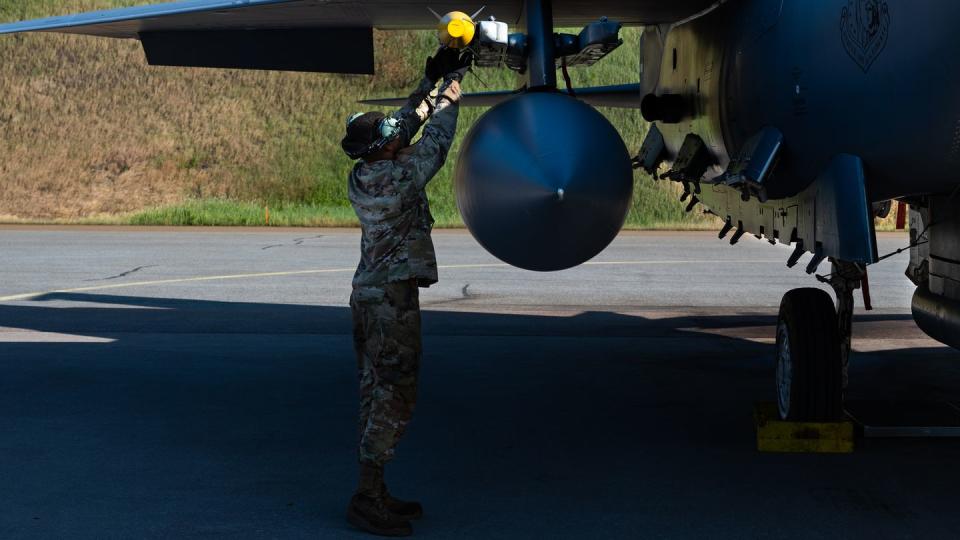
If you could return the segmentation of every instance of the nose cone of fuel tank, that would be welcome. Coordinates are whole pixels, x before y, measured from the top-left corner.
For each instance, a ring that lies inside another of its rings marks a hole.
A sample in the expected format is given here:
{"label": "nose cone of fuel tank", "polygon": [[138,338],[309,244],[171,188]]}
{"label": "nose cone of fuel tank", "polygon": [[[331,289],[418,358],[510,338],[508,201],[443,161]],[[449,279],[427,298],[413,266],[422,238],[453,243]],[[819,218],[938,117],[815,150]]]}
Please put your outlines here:
{"label": "nose cone of fuel tank", "polygon": [[456,198],[464,221],[475,238],[492,254],[511,265],[530,270],[553,271],[577,266],[598,254],[612,241],[623,225],[632,197],[633,173],[629,153],[615,128],[592,107],[567,96],[551,93],[527,93],[497,105],[478,120],[462,145],[455,175]]}

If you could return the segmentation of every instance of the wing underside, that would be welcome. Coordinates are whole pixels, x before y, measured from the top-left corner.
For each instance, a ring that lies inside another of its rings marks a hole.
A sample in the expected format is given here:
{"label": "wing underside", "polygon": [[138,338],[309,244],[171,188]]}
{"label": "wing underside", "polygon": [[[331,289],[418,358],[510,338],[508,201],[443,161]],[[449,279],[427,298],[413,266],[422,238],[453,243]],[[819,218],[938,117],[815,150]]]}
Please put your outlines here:
{"label": "wing underside", "polygon": [[[472,4],[457,0],[186,0],[177,2],[157,4],[48,18],[0,25],[0,34],[27,32],[56,32],[142,40],[149,63],[160,65],[270,69],[348,73],[373,73],[372,29],[426,29],[435,27],[436,20],[427,7],[439,12],[458,10],[475,11],[482,2],[486,4],[485,14],[514,25],[523,24],[523,0],[474,0]],[[669,22],[690,16],[711,6],[716,0],[553,0],[554,23],[558,26],[580,26],[604,16],[629,25]]]}
{"label": "wing underside", "polygon": [[[455,10],[474,11],[482,5],[486,5],[485,15],[492,15],[513,25],[522,21],[522,0],[473,0],[465,3],[460,0],[186,0],[182,1],[71,15],[0,25],[0,33],[47,31],[125,38],[138,38],[141,32],[158,31],[265,29],[357,27],[391,29],[415,29],[434,28],[436,21],[427,8],[440,12]],[[579,26],[603,16],[628,24],[649,24],[675,21],[696,13],[712,5],[716,0],[553,0],[554,21],[557,26]]]}

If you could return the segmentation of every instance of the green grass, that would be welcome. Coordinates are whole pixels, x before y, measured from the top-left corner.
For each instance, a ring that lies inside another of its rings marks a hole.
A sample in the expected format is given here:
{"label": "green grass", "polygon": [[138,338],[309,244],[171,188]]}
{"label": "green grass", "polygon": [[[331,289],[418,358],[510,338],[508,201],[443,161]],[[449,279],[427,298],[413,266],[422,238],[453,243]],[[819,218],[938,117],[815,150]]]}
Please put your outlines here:
{"label": "green grass", "polygon": [[[359,76],[146,67],[137,42],[62,35],[0,36],[0,169],[5,188],[0,195],[0,216],[7,220],[98,222],[113,220],[138,224],[185,224],[262,225],[263,207],[271,207],[271,225],[355,225],[346,195],[346,177],[353,163],[338,149],[345,118],[362,107],[355,102],[366,97],[404,96],[416,84],[425,58],[436,48],[434,32],[375,32],[377,76]],[[675,185],[654,182],[644,174],[636,174],[634,199],[626,225],[632,228],[671,228],[714,227],[714,221],[697,213],[685,214]],[[638,77],[639,29],[623,30],[624,45],[594,67],[571,69],[575,87],[636,82]],[[13,20],[143,3],[135,0],[7,0],[0,3],[0,20]],[[427,187],[431,205],[440,226],[462,226],[452,190],[453,158]],[[637,152],[648,127],[636,110],[600,109],[617,128],[631,152]],[[485,71],[465,82],[466,91],[514,89],[517,76],[508,70]],[[451,156],[456,156],[463,137],[485,109],[464,109]]]}
{"label": "green grass", "polygon": [[326,207],[302,203],[281,203],[274,206],[268,206],[252,203],[217,199],[190,200],[182,204],[165,206],[136,213],[129,218],[129,223],[135,225],[227,226],[305,226],[332,227],[350,225],[354,223],[352,209],[340,207]]}
{"label": "green grass", "polygon": [[[308,203],[276,203],[272,205],[221,199],[192,199],[177,204],[155,207],[124,216],[98,216],[81,220],[82,224],[109,224],[122,223],[134,225],[197,226],[301,226],[324,227],[350,227],[358,225],[352,208],[341,206],[326,206]],[[705,224],[699,222],[662,220],[657,222],[647,214],[643,215],[632,211],[625,225],[626,229],[689,229],[704,228]],[[463,224],[457,209],[445,208],[433,211],[437,228],[462,228]]]}

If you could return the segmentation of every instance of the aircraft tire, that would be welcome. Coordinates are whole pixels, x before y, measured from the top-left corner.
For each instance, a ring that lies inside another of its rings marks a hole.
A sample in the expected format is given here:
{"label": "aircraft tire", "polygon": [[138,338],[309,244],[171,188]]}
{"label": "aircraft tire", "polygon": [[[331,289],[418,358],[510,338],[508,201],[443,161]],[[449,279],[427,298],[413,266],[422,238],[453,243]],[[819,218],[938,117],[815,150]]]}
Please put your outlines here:
{"label": "aircraft tire", "polygon": [[835,421],[841,417],[843,408],[842,367],[838,321],[832,298],[826,291],[813,288],[792,289],[784,295],[779,310],[776,345],[778,408],[782,419],[792,421],[821,422]]}

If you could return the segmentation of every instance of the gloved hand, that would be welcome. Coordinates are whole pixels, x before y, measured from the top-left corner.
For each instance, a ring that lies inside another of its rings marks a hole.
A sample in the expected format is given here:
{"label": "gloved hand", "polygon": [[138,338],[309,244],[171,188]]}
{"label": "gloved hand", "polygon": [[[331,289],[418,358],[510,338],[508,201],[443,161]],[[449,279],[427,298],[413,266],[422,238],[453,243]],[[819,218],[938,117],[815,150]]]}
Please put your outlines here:
{"label": "gloved hand", "polygon": [[469,50],[466,50],[458,57],[456,61],[447,72],[443,75],[444,80],[448,82],[452,80],[462,82],[466,74],[472,66],[474,57],[473,52]]}
{"label": "gloved hand", "polygon": [[424,74],[426,78],[435,83],[441,79],[448,73],[458,68],[460,61],[460,51],[452,48],[442,47],[437,50],[434,56],[428,58],[425,65]]}

